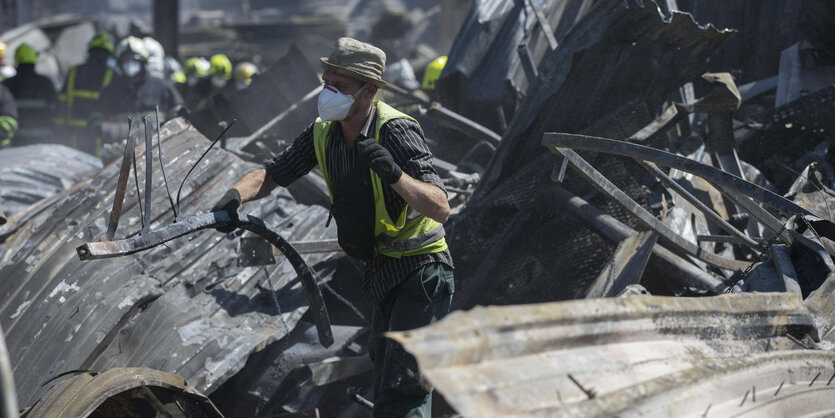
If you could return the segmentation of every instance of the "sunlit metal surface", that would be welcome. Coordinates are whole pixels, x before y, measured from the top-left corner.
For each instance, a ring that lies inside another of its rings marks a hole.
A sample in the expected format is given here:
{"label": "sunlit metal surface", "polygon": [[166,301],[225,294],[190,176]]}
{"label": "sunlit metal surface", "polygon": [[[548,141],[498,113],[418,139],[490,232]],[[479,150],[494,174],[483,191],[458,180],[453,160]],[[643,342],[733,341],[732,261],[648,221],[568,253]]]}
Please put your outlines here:
{"label": "sunlit metal surface", "polygon": [[[210,393],[243,366],[251,352],[287,335],[308,308],[304,291],[292,266],[281,256],[276,265],[240,268],[235,261],[237,238],[211,229],[194,233],[148,251],[124,257],[81,262],[74,248],[105,236],[120,167],[113,162],[87,184],[59,195],[53,203],[18,229],[0,248],[10,255],[0,269],[0,323],[5,332],[22,408],[31,405],[50,387],[40,387],[40,383],[66,370],[80,369],[101,370],[114,367],[139,366],[177,374],[203,393]],[[322,228],[327,210],[298,204],[284,188],[256,204],[244,205],[242,210],[260,217],[274,230],[291,241],[335,239],[335,228]],[[212,150],[194,171],[184,187],[181,208],[184,218],[207,210],[245,172],[258,167],[221,150]],[[169,178],[178,181],[210,142],[180,119],[167,123],[162,130],[165,163]],[[140,213],[135,188],[128,186],[116,240],[135,235],[140,229]],[[153,193],[151,230],[171,223],[173,219],[165,193]],[[340,253],[305,254],[305,261],[317,272],[320,264]],[[165,190],[157,163],[151,180],[154,190]],[[137,147],[137,161],[142,161],[144,146]],[[139,178],[145,173],[140,163]]]}
{"label": "sunlit metal surface", "polygon": [[700,416],[709,409],[707,417],[749,413],[801,416],[810,413],[835,414],[835,385],[831,384],[835,352],[804,349],[811,346],[806,333],[814,334],[814,318],[794,293],[764,294],[739,294],[700,298],[682,298],[644,296],[500,307],[478,307],[466,312],[455,312],[435,325],[412,331],[390,334],[416,356],[422,371],[457,411],[467,416]]}

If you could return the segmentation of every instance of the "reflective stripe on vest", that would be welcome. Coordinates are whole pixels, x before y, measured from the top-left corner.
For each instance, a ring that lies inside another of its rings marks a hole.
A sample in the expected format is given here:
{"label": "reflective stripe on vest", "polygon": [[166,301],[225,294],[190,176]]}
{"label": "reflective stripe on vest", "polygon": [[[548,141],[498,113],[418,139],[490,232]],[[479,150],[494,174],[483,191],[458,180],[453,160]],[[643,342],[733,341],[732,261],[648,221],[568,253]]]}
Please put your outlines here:
{"label": "reflective stripe on vest", "polygon": [[100,92],[110,84],[113,78],[114,71],[110,68],[107,69],[103,78],[100,91],[91,90],[84,90],[75,88],[76,75],[78,67],[73,67],[70,71],[67,82],[67,91],[59,96],[59,100],[67,102],[67,114],[66,119],[55,119],[55,123],[62,124],[66,123],[71,126],[84,128],[88,126],[87,119],[73,118],[73,107],[76,98],[97,101],[100,97]]}
{"label": "reflective stripe on vest", "polygon": [[7,115],[0,115],[0,129],[2,129],[2,132],[0,132],[0,138],[4,138],[1,145],[9,145],[12,139],[19,128],[18,123],[15,118]]}
{"label": "reflective stripe on vest", "polygon": [[[413,218],[407,219],[409,208],[408,203],[399,215],[397,220],[392,220],[385,205],[383,182],[374,171],[370,170],[375,203],[375,253],[397,258],[408,256],[442,252],[448,248],[445,240],[443,227],[439,222],[420,214]],[[327,186],[331,202],[333,202],[333,187],[327,170],[325,154],[329,138],[328,134],[334,122],[323,122],[318,117],[314,125],[314,147],[318,164]],[[391,120],[401,118],[417,122],[414,118],[402,113],[380,101],[374,101],[377,111],[375,130],[375,138],[379,143],[381,127]]]}

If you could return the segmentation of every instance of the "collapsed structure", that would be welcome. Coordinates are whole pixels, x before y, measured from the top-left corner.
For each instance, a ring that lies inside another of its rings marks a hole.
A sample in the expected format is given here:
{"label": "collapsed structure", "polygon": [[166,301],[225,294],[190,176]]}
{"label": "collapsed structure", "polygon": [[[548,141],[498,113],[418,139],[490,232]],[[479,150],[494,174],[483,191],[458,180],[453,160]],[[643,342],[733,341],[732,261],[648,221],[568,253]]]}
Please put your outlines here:
{"label": "collapsed structure", "polygon": [[[832,413],[833,346],[835,171],[833,167],[833,48],[824,28],[835,19],[835,9],[826,2],[771,2],[757,15],[752,1],[721,9],[716,1],[484,1],[475,2],[453,46],[434,101],[396,87],[391,89],[424,127],[457,213],[446,229],[456,264],[455,314],[427,329],[392,335],[417,357],[423,371],[450,405],[437,411],[466,415],[724,415],[747,412]],[[21,406],[36,416],[50,415],[44,404],[69,385],[62,380],[122,367],[146,367],[184,377],[194,402],[205,405],[201,392],[230,417],[283,413],[353,416],[365,413],[344,391],[369,381],[364,337],[371,315],[356,286],[362,268],[339,251],[321,244],[336,237],[333,228],[325,229],[327,191],[317,175],[242,210],[256,216],[297,247],[320,251],[303,256],[317,277],[333,327],[334,345],[321,347],[296,272],[285,258],[266,251],[256,238],[201,230],[133,256],[81,262],[74,248],[104,237],[120,166],[112,162],[91,178],[23,210],[0,230],[0,291],[4,296],[0,312]],[[164,125],[156,161],[165,164],[170,179],[182,179],[208,143],[200,133],[212,137],[235,118],[240,120],[224,150],[212,150],[184,185],[181,217],[200,213],[244,171],[283,148],[313,117],[317,78],[300,50],[289,46],[287,55],[252,86],[200,113]],[[127,188],[118,238],[130,238],[144,229],[138,182]],[[153,193],[151,230],[173,223],[163,192]],[[155,163],[151,189],[163,190],[164,176]],[[137,147],[138,179],[143,177],[144,146]],[[294,67],[290,79],[277,73]]]}

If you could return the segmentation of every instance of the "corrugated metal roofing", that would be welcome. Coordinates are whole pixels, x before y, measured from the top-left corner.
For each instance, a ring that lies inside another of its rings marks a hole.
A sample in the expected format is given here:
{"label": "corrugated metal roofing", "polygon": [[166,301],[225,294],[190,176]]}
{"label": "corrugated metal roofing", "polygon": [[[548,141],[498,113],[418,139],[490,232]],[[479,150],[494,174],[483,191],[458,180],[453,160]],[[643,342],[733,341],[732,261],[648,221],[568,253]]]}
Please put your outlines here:
{"label": "corrugated metal roofing", "polygon": [[6,148],[0,151],[0,201],[0,209],[10,216],[39,201],[71,187],[80,181],[90,177],[102,168],[101,161],[93,156],[66,146],[54,144],[37,144],[27,146]]}
{"label": "corrugated metal roofing", "polygon": [[[31,404],[49,388],[39,385],[50,377],[68,370],[137,366],[178,374],[203,393],[209,393],[243,366],[249,354],[288,334],[308,308],[303,290],[292,267],[280,256],[272,266],[239,268],[235,262],[237,239],[213,230],[200,231],[133,256],[81,262],[74,251],[78,245],[104,237],[120,165],[113,163],[79,189],[61,194],[54,204],[28,222],[1,247],[14,256],[0,269],[0,320],[6,336],[22,408]],[[244,205],[241,212],[258,216],[288,240],[323,239],[334,238],[335,228],[325,229],[326,209],[298,204],[284,188],[257,203]],[[182,217],[205,211],[247,171],[256,167],[224,151],[213,149],[190,176],[183,189]],[[169,179],[175,186],[209,143],[195,130],[178,119],[163,126],[163,154]],[[172,217],[155,151],[152,229],[172,222]],[[116,240],[138,232],[140,220],[135,187],[130,183]],[[312,254],[304,257],[311,266],[332,258],[334,254]],[[144,174],[144,146],[137,147],[140,179]]]}
{"label": "corrugated metal roofing", "polygon": [[792,341],[793,336],[814,335],[814,318],[796,295],[789,293],[732,294],[705,298],[639,296],[504,307],[478,307],[466,312],[454,312],[438,323],[413,331],[389,333],[416,356],[422,372],[452,406],[464,416],[693,416],[724,416],[749,413],[753,416],[798,416],[815,413],[827,415],[835,412],[835,386],[831,385],[834,352],[802,349],[808,339]]}

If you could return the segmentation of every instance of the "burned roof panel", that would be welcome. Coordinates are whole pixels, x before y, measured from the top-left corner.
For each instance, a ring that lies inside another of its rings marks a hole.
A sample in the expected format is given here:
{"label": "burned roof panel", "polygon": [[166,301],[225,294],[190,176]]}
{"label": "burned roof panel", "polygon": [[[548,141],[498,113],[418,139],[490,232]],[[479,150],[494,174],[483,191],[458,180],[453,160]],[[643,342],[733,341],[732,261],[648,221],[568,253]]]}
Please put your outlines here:
{"label": "burned roof panel", "polygon": [[[500,145],[466,207],[448,227],[450,247],[455,254],[460,288],[453,308],[468,308],[480,304],[506,304],[582,298],[617,245],[598,236],[558,204],[552,179],[556,159],[542,153],[541,140],[543,132],[565,128],[564,132],[611,133],[631,135],[653,120],[649,109],[659,108],[670,92],[702,74],[707,67],[706,56],[730,34],[698,25],[688,14],[674,13],[666,22],[651,3],[639,8],[631,2],[597,2],[566,35],[558,48],[546,54],[540,66],[540,77],[523,100]],[[596,155],[589,158],[596,168],[642,206],[648,206],[647,174],[638,165],[613,158]],[[638,225],[633,217],[595,192],[577,176],[569,173],[564,180],[564,188],[635,230]],[[653,273],[659,271],[652,257],[649,268]]]}
{"label": "burned roof panel", "polygon": [[[454,312],[440,322],[417,330],[389,333],[417,358],[422,371],[458,412],[465,416],[630,416],[645,415],[678,416],[700,414],[707,409],[720,415],[758,410],[779,414],[794,414],[794,396],[802,396],[819,411],[834,411],[833,390],[821,377],[820,370],[830,370],[835,352],[800,350],[804,343],[795,337],[814,330],[814,318],[796,295],[784,293],[741,294],[702,298],[637,296],[506,307],[479,307],[467,312]],[[756,401],[751,398],[751,390],[757,390]]]}
{"label": "burned roof panel", "polygon": [[[53,205],[33,218],[27,225],[2,245],[14,256],[0,270],[0,294],[5,295],[0,309],[0,322],[5,330],[22,406],[31,405],[46,389],[39,386],[46,379],[69,369],[97,369],[128,366],[148,367],[181,375],[198,390],[209,393],[242,367],[250,352],[289,333],[308,307],[295,271],[283,257],[278,257],[276,265],[239,267],[235,259],[238,237],[209,230],[193,233],[143,253],[118,258],[81,262],[74,249],[83,242],[99,240],[105,232],[119,168],[116,162],[77,190],[63,193]],[[189,216],[206,209],[246,171],[256,167],[220,150],[212,150],[184,184],[180,216]],[[285,191],[278,191],[257,205],[245,205],[242,211],[264,218],[276,231],[291,240],[333,238],[333,229],[322,228],[326,213],[324,208],[300,205]],[[166,124],[162,130],[164,156],[169,181],[180,180],[209,144],[199,133],[179,119]],[[173,222],[158,163],[154,166],[153,228]],[[116,239],[135,234],[140,225],[140,216],[135,188],[129,186]],[[305,255],[307,262],[314,266],[336,255],[332,253]],[[143,161],[144,147],[139,147],[137,161]]]}
{"label": "burned roof panel", "polygon": [[[494,130],[500,130],[496,117],[498,106],[511,116],[516,107],[518,97],[524,94],[535,81],[527,78],[517,49],[524,43],[529,50],[532,59],[536,65],[551,50],[546,33],[554,32],[553,37],[557,43],[562,43],[564,35],[572,25],[584,15],[593,2],[588,0],[507,2],[499,0],[476,2],[463,24],[449,53],[449,59],[439,80],[437,91],[442,102],[449,107],[468,116]],[[537,18],[534,2],[543,13],[546,30]]]}
{"label": "burned roof panel", "polygon": [[101,168],[101,161],[93,156],[66,146],[54,144],[38,144],[20,147],[11,147],[0,150],[0,208],[8,217],[20,211],[28,206],[68,188],[91,176]]}

